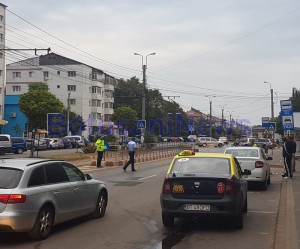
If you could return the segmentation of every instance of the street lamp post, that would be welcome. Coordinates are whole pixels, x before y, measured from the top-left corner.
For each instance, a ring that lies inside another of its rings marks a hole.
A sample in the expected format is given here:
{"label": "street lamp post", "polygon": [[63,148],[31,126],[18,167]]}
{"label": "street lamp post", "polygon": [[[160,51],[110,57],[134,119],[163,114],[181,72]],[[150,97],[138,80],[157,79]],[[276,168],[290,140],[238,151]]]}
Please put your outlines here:
{"label": "street lamp post", "polygon": [[220,105],[218,106],[222,108],[222,113],[221,126],[223,127],[224,120],[223,122],[224,118],[224,107],[228,105],[227,104],[223,105],[224,106]]}
{"label": "street lamp post", "polygon": [[271,121],[274,121],[274,107],[273,94],[273,90],[271,86],[271,83],[264,81],[264,83],[269,84],[270,88],[271,98]]}
{"label": "street lamp post", "polygon": [[209,98],[210,110],[210,137],[212,137],[212,99],[215,97],[217,96],[215,96],[206,95],[204,96]]}
{"label": "street lamp post", "polygon": [[146,62],[144,65],[144,56],[138,53],[134,53],[134,55],[137,55],[142,57],[142,61],[143,77],[143,81],[142,98],[142,120],[145,120],[146,116],[145,118],[145,109],[146,103],[145,105],[146,100],[145,96],[146,88],[146,77],[147,61],[147,57],[153,55],[157,54],[156,53],[152,53],[145,56],[145,60]]}

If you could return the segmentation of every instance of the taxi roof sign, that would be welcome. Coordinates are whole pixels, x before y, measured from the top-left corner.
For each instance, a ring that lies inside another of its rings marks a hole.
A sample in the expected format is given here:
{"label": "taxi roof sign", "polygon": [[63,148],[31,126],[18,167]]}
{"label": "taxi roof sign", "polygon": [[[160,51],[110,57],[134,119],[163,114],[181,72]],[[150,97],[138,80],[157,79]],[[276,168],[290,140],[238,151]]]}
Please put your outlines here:
{"label": "taxi roof sign", "polygon": [[195,152],[190,150],[184,150],[177,155],[179,156],[188,156],[195,155]]}

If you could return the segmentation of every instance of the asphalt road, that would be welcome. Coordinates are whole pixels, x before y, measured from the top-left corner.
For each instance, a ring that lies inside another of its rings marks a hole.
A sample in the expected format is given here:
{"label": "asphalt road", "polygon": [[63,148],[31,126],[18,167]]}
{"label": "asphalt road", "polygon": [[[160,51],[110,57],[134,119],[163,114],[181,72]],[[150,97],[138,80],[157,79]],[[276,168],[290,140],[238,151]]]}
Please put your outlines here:
{"label": "asphalt road", "polygon": [[[0,234],[0,248],[25,249],[51,249],[55,248],[66,249],[97,249],[101,248],[118,249],[166,249],[195,248],[216,249],[221,248],[246,249],[251,248],[262,249],[273,248],[275,229],[280,193],[281,174],[282,168],[272,167],[271,184],[267,191],[261,191],[254,186],[250,186],[248,200],[248,212],[244,217],[244,229],[239,231],[228,227],[228,221],[215,219],[187,220],[177,219],[173,228],[169,229],[164,228],[161,221],[161,213],[159,197],[163,180],[171,159],[138,164],[139,170],[135,172],[123,172],[122,167],[115,167],[96,169],[92,174],[94,178],[102,180],[107,183],[109,194],[109,202],[106,216],[102,219],[84,218],[56,226],[53,232],[47,240],[39,242],[30,241],[25,234]],[[201,148],[200,151],[214,151],[222,152],[225,148]],[[271,163],[276,166],[278,164],[277,159]],[[274,155],[281,153],[275,150]]]}

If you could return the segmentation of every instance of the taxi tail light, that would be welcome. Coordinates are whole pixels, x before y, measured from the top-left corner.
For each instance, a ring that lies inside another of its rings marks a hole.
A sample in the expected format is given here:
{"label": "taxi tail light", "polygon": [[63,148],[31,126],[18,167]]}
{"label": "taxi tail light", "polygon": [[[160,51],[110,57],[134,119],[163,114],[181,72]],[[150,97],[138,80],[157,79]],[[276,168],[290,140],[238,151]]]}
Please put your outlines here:
{"label": "taxi tail light", "polygon": [[255,164],[255,168],[263,168],[264,164],[263,161],[256,161]]}
{"label": "taxi tail light", "polygon": [[26,195],[18,194],[0,194],[0,202],[6,204],[7,204],[24,203],[26,200]]}
{"label": "taxi tail light", "polygon": [[165,178],[163,185],[162,193],[165,194],[171,194],[171,186],[170,182],[168,178]]}
{"label": "taxi tail light", "polygon": [[239,184],[237,184],[236,180],[235,182],[234,176],[232,176],[226,179],[226,181],[225,185],[226,185],[224,194],[227,195],[236,195],[240,193],[240,189]]}

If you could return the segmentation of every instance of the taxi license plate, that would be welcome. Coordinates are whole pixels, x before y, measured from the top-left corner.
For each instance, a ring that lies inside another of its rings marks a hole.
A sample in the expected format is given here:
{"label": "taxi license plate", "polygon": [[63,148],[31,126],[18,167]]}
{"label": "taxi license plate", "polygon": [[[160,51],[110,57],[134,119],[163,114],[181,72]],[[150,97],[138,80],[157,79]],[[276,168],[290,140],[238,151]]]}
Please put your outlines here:
{"label": "taxi license plate", "polygon": [[193,204],[192,204],[185,204],[184,207],[185,210],[192,211],[210,211],[210,205]]}

